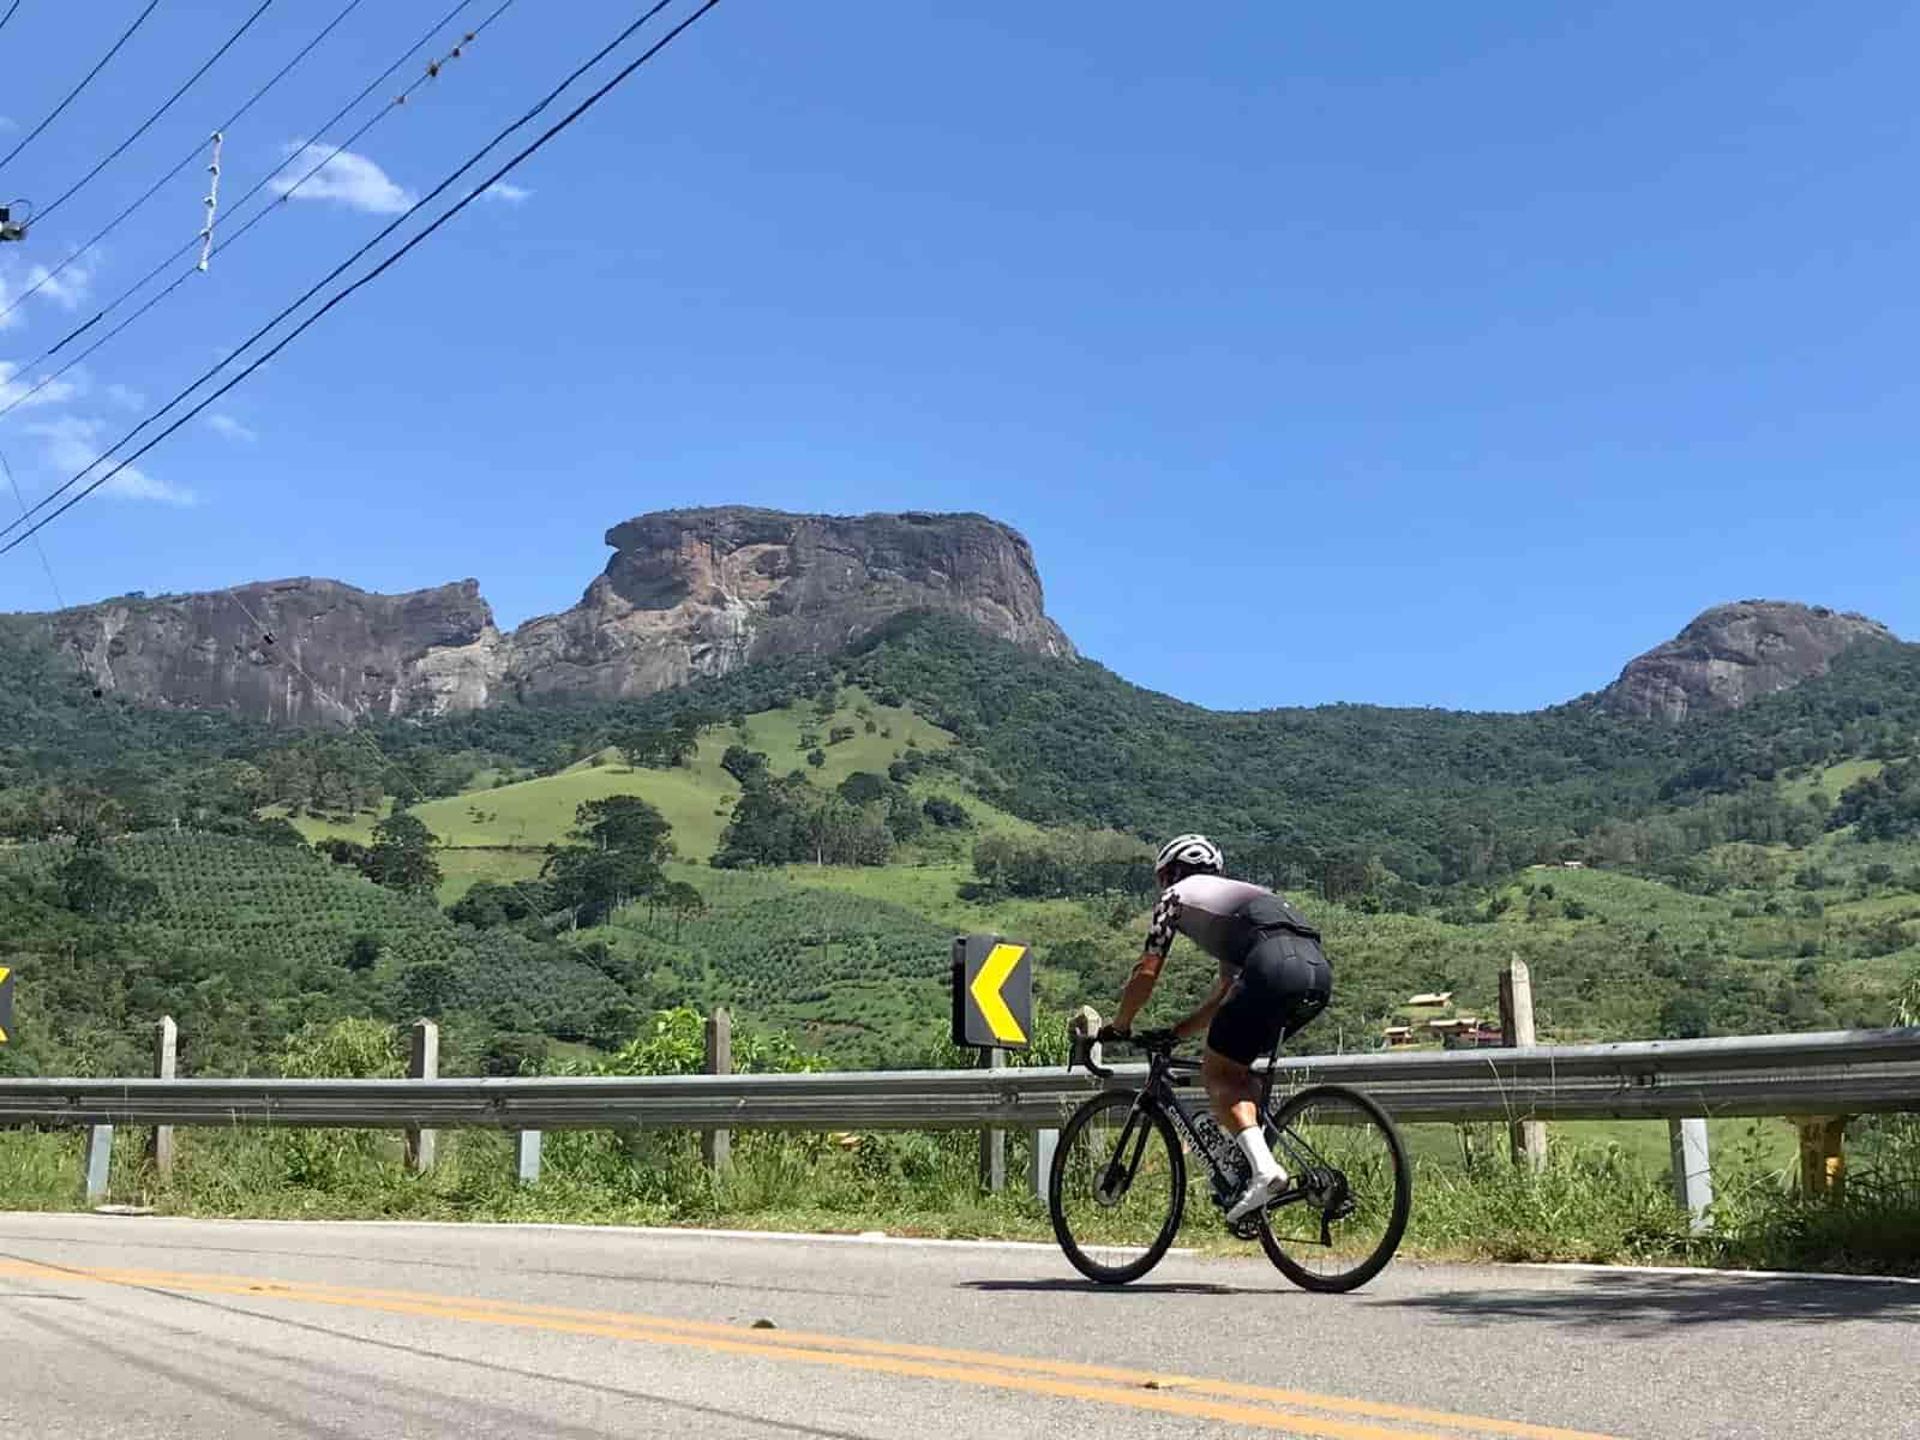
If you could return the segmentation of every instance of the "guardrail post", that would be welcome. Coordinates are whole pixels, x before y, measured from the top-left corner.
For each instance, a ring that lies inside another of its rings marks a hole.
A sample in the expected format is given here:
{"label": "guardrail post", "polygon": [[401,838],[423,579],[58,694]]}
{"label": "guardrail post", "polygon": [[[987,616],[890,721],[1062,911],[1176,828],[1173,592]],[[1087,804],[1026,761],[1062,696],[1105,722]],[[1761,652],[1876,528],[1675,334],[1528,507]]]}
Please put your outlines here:
{"label": "guardrail post", "polygon": [[[729,1012],[724,1008],[716,1008],[706,1021],[706,1043],[705,1072],[709,1075],[730,1075],[732,1071],[731,1022]],[[704,1132],[702,1142],[703,1159],[708,1168],[718,1174],[730,1165],[730,1130],[713,1130]]]}
{"label": "guardrail post", "polygon": [[1705,1119],[1689,1117],[1669,1119],[1672,1180],[1677,1202],[1690,1213],[1692,1233],[1703,1233],[1710,1228],[1710,1212],[1713,1201],[1708,1128]]}
{"label": "guardrail post", "polygon": [[536,1185],[540,1179],[543,1139],[543,1132],[536,1130],[523,1130],[515,1134],[516,1177],[519,1184],[526,1185]]}
{"label": "guardrail post", "polygon": [[[1499,997],[1503,1040],[1508,1047],[1532,1048],[1537,1042],[1536,1038],[1529,967],[1516,954],[1499,977]],[[1543,1170],[1547,1162],[1547,1134],[1544,1121],[1522,1120],[1509,1124],[1510,1147],[1516,1164],[1524,1163],[1535,1171]]]}
{"label": "guardrail post", "polygon": [[111,1124],[97,1124],[90,1127],[85,1153],[84,1181],[86,1201],[91,1204],[104,1201],[108,1195],[111,1157],[114,1128]]}
{"label": "guardrail post", "polygon": [[1845,1178],[1844,1133],[1847,1117],[1820,1116],[1812,1117],[1793,1117],[1799,1132],[1800,1184],[1803,1196],[1810,1199],[1831,1195],[1837,1198],[1843,1190]]}
{"label": "guardrail post", "polygon": [[[178,1026],[172,1016],[162,1016],[156,1027],[155,1064],[154,1073],[156,1079],[171,1080],[176,1077]],[[174,1127],[161,1125],[153,1129],[149,1153],[156,1175],[163,1179],[171,1176],[174,1160]]]}
{"label": "guardrail post", "polygon": [[[1005,1130],[990,1128],[981,1131],[979,1161],[981,1189],[989,1193],[999,1194],[1004,1188],[1006,1164]],[[984,1051],[984,1066],[990,1070],[998,1070],[1006,1067],[1006,1053],[1001,1047],[990,1047]]]}
{"label": "guardrail post", "polygon": [[1060,1133],[1055,1129],[1037,1129],[1033,1131],[1032,1188],[1036,1200],[1043,1206],[1047,1204],[1050,1175]]}
{"label": "guardrail post", "polygon": [[[439,1038],[437,1023],[422,1018],[412,1026],[408,1079],[437,1079],[438,1045]],[[416,1174],[425,1174],[434,1167],[437,1148],[437,1131],[414,1127],[406,1131],[406,1156],[409,1169]]]}

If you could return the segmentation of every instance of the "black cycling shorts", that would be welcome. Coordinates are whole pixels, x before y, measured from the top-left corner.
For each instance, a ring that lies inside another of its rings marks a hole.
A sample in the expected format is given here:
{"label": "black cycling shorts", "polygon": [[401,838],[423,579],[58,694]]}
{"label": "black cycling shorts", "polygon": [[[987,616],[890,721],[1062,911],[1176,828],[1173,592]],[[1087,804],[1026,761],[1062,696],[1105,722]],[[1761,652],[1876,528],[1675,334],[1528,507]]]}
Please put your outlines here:
{"label": "black cycling shorts", "polygon": [[1207,1037],[1207,1048],[1245,1065],[1276,1050],[1281,1041],[1304,1026],[1325,1009],[1331,997],[1331,969],[1316,940],[1290,931],[1271,931],[1252,948],[1211,1023]]}

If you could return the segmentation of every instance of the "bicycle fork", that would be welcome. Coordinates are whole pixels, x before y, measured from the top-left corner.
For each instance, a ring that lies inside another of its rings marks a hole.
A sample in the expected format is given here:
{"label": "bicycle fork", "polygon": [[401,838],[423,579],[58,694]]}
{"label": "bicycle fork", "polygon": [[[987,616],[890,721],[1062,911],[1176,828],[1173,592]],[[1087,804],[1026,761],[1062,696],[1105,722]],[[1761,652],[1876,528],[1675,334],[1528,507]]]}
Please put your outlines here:
{"label": "bicycle fork", "polygon": [[1118,1205],[1130,1189],[1142,1159],[1151,1127],[1145,1122],[1144,1095],[1135,1101],[1112,1156],[1095,1189],[1095,1199],[1109,1209]]}

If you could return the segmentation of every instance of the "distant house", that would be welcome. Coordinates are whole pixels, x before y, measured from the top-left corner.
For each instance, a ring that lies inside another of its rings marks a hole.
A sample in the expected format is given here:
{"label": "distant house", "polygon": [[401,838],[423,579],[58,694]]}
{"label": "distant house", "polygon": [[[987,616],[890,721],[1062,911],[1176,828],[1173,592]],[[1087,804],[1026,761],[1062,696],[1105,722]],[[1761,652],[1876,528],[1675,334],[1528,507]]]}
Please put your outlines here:
{"label": "distant house", "polygon": [[1408,1045],[1413,1042],[1413,1031],[1410,1025],[1386,1026],[1383,1033],[1389,1046],[1399,1046]]}
{"label": "distant house", "polygon": [[1417,994],[1410,998],[1408,1004],[1413,1007],[1441,1007],[1451,1005],[1454,991]]}

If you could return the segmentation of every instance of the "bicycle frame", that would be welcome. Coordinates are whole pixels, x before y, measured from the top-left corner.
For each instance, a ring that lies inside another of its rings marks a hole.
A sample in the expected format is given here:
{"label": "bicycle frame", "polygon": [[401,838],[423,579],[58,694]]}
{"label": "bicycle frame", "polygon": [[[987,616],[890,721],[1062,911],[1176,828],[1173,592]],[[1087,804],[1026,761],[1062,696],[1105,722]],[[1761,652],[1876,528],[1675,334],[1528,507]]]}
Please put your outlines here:
{"label": "bicycle frame", "polygon": [[[1241,1177],[1225,1175],[1213,1153],[1202,1140],[1194,1111],[1180,1098],[1173,1077],[1200,1075],[1201,1063],[1157,1050],[1149,1052],[1149,1072],[1142,1085],[1134,1111],[1120,1138],[1103,1179],[1103,1189],[1130,1188],[1145,1148],[1147,1130],[1135,1126],[1143,1102],[1150,1099],[1168,1114],[1187,1151],[1205,1168],[1217,1193]],[[1269,1205],[1284,1205],[1305,1197],[1306,1191],[1301,1181],[1313,1169],[1325,1169],[1325,1161],[1290,1130],[1274,1132],[1273,1141],[1288,1157],[1296,1182],[1272,1198]],[[1258,1105],[1261,1116],[1269,1115],[1275,1074],[1270,1058],[1268,1068],[1262,1074]],[[1088,1052],[1081,1057],[1090,1072],[1111,1079],[1114,1072],[1096,1066]],[[1131,1157],[1121,1162],[1131,1148]]]}

